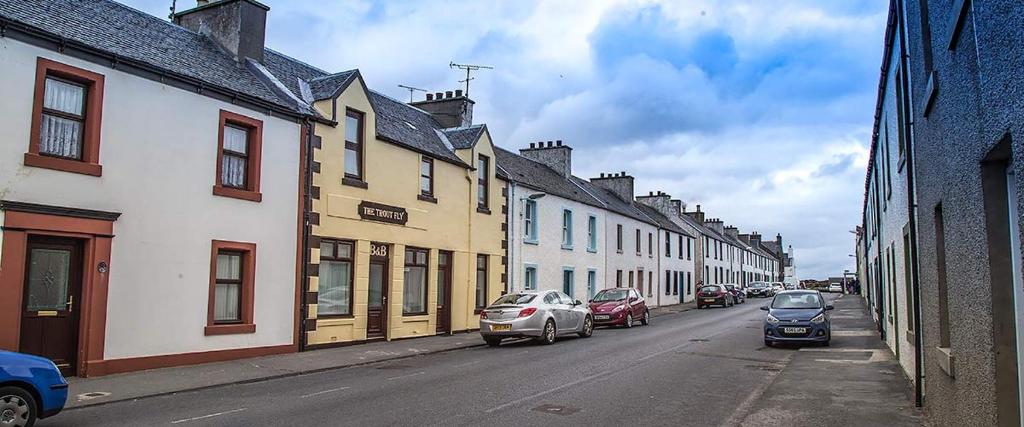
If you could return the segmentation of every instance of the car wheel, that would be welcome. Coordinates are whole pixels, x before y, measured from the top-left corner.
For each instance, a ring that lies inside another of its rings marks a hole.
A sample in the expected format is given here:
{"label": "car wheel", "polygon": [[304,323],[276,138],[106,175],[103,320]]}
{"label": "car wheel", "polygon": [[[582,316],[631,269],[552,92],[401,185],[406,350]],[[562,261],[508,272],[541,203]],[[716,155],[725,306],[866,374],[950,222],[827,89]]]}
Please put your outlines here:
{"label": "car wheel", "polygon": [[651,325],[650,324],[650,317],[649,310],[645,310],[644,314],[641,320],[641,324],[645,326]]}
{"label": "car wheel", "polygon": [[484,338],[484,340],[488,346],[495,347],[499,346],[502,340],[503,339],[499,338],[487,337],[488,338]]}
{"label": "car wheel", "polygon": [[31,427],[36,421],[38,414],[37,403],[31,394],[22,388],[16,387],[2,387],[0,390],[0,424],[23,427]]}
{"label": "car wheel", "polygon": [[589,315],[585,317],[582,331],[578,335],[583,338],[587,338],[593,335],[593,320]]}
{"label": "car wheel", "polygon": [[631,313],[629,315],[628,313],[624,325],[626,328],[631,328],[633,325],[633,318]]}
{"label": "car wheel", "polygon": [[547,345],[553,344],[555,342],[556,330],[555,322],[553,320],[549,319],[545,324],[543,332],[540,338],[540,343]]}

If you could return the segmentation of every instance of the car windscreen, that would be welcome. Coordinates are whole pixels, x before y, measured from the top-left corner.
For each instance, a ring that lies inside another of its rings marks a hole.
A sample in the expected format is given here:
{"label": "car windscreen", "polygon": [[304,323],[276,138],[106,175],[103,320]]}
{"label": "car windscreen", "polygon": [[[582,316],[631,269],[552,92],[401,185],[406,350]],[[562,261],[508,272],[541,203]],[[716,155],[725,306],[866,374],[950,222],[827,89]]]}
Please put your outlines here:
{"label": "car windscreen", "polygon": [[594,297],[593,302],[605,302],[618,301],[626,299],[627,293],[628,291],[624,289],[617,289],[613,290],[605,290],[600,292]]}
{"label": "car windscreen", "polygon": [[715,285],[711,286],[706,286],[701,288],[700,291],[703,292],[718,292],[722,289],[718,286],[713,286]]}
{"label": "car windscreen", "polygon": [[533,294],[508,294],[501,297],[494,302],[494,305],[504,305],[508,304],[513,305],[518,305],[527,304],[534,300],[534,298],[537,296]]}
{"label": "car windscreen", "polygon": [[808,309],[821,308],[821,303],[818,295],[811,293],[794,293],[788,294],[785,293],[776,295],[772,303],[772,308],[777,309]]}
{"label": "car windscreen", "polygon": [[754,282],[756,283],[752,283],[749,287],[754,288],[763,288],[767,287],[767,284],[766,283]]}

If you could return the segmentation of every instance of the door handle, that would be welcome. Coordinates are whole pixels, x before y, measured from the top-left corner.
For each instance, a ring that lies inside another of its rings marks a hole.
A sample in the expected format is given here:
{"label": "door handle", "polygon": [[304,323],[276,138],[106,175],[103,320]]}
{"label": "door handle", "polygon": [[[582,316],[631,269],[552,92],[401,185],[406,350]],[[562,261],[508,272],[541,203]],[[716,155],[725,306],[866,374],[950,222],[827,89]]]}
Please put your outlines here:
{"label": "door handle", "polygon": [[74,297],[72,294],[70,297],[69,295],[69,300],[66,305],[66,311],[68,312],[72,312],[74,301]]}

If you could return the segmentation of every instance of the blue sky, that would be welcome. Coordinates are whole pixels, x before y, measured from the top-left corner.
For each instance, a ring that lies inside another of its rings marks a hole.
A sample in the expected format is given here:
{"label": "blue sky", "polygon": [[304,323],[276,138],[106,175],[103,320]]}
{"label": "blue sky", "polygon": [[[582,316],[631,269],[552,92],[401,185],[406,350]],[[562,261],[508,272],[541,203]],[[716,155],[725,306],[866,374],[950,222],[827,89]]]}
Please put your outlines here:
{"label": "blue sky", "polygon": [[[800,278],[821,278],[853,268],[853,229],[858,222],[888,2],[872,0],[617,1],[436,1],[394,2],[314,0],[264,0],[269,7],[267,46],[332,72],[359,67],[371,87],[404,101],[409,95],[398,83],[439,91],[456,89],[463,75],[447,66],[450,61],[491,65],[496,69],[478,73],[471,89],[476,123],[487,123],[498,145],[514,150],[535,141],[561,139],[574,148],[574,173],[585,178],[623,169],[637,177],[637,192],[665,191],[747,232],[756,231],[771,238],[778,232],[794,247]],[[171,0],[124,0],[128,5],[164,17]],[[179,0],[179,9],[192,7],[192,0]]]}

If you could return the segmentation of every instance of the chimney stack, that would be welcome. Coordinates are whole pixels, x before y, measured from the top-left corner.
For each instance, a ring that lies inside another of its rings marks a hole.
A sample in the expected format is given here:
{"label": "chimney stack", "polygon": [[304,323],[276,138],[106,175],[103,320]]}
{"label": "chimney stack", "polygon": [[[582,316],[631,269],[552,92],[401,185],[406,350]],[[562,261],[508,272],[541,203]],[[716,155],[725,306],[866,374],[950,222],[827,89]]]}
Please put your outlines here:
{"label": "chimney stack", "polygon": [[173,20],[176,24],[208,37],[233,56],[239,62],[244,63],[246,58],[262,63],[264,58],[266,18],[270,8],[254,0],[226,0],[216,1],[198,0],[197,7],[173,14]]}
{"label": "chimney stack", "polygon": [[547,146],[542,140],[535,146],[532,142],[529,148],[520,150],[520,155],[527,158],[546,165],[550,167],[567,178],[572,175],[572,148],[568,145],[563,145],[561,140],[557,140],[557,145],[552,141],[547,141]]}
{"label": "chimney stack", "polygon": [[696,206],[696,210],[692,212],[685,212],[685,214],[689,216],[696,221],[702,224],[705,222],[705,213],[701,211],[701,207],[698,203]]}
{"label": "chimney stack", "polygon": [[637,196],[637,202],[644,204],[653,208],[668,218],[679,217],[679,209],[675,205],[671,199],[671,196],[661,191],[652,191],[646,196]]}
{"label": "chimney stack", "polygon": [[618,174],[610,174],[603,178],[591,178],[590,182],[597,186],[605,189],[611,192],[624,201],[630,203],[634,201],[635,194],[634,191],[634,177],[630,176],[624,171]]}
{"label": "chimney stack", "polygon": [[424,101],[411,102],[409,105],[416,107],[431,114],[439,123],[443,128],[467,127],[472,125],[474,101],[465,96],[461,90],[437,92],[432,96],[428,93]]}

